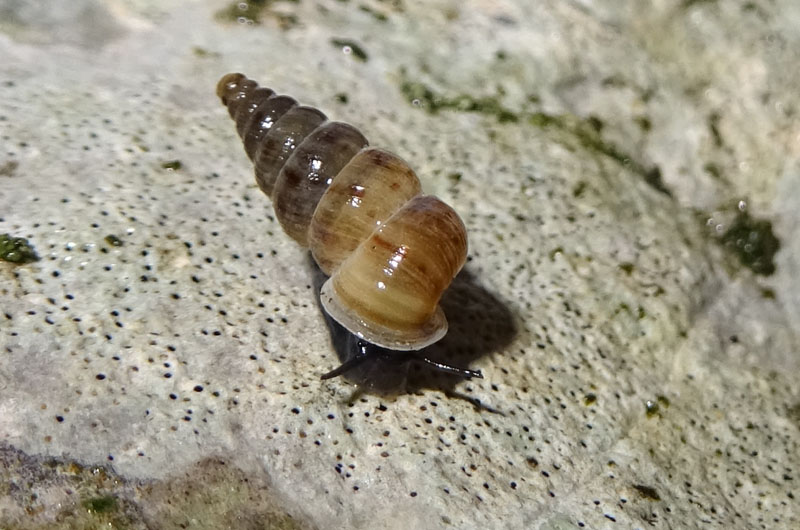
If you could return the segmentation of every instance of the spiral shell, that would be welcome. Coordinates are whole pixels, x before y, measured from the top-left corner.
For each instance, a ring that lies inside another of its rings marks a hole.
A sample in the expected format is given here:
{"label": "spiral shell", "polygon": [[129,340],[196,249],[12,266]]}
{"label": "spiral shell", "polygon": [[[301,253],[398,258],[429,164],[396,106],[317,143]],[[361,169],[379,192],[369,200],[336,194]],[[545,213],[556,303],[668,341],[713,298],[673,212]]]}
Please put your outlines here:
{"label": "spiral shell", "polygon": [[261,190],[272,199],[277,218],[286,232],[301,245],[309,247],[316,262],[329,277],[321,289],[321,301],[328,314],[359,338],[392,350],[418,350],[440,339],[447,333],[447,322],[438,300],[464,264],[467,251],[466,228],[457,213],[438,198],[422,194],[420,183],[414,171],[397,155],[369,146],[365,137],[351,125],[327,120],[323,113],[263,87],[239,73],[226,74],[217,84],[217,94],[227,107],[255,169],[256,180]]}

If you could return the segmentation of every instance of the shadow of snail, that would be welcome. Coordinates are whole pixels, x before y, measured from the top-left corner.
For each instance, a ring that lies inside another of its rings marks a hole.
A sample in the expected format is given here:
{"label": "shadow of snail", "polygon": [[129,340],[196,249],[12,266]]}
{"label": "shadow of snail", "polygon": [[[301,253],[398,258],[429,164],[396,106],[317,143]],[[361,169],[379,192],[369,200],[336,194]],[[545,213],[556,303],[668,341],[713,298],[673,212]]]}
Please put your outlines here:
{"label": "shadow of snail", "polygon": [[[318,270],[319,298],[342,364],[321,377],[325,379],[348,373],[376,361],[385,366],[415,361],[459,378],[483,377],[478,371],[447,364],[443,351],[449,341],[431,347],[447,334],[448,324],[444,310],[453,298],[460,297],[451,310],[459,312],[478,288],[468,279],[455,284],[450,295],[441,297],[467,261],[467,231],[457,212],[436,197],[422,194],[420,181],[406,162],[390,152],[368,146],[366,138],[351,125],[328,120],[323,113],[263,87],[238,72],[223,76],[217,86],[217,93],[233,120],[255,169],[256,180],[261,190],[272,199],[276,215],[285,232],[303,246],[308,247]],[[456,331],[469,335],[467,328]]]}

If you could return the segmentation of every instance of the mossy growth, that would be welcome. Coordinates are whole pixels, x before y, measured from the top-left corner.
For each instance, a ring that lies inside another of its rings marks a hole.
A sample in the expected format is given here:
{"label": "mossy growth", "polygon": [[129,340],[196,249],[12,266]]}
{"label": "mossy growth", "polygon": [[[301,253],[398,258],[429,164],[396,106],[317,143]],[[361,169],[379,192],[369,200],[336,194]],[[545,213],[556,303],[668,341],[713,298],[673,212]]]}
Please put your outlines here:
{"label": "mossy growth", "polygon": [[366,13],[370,15],[379,22],[383,23],[388,21],[387,15],[381,12],[377,11],[366,5],[360,5],[359,10]]}
{"label": "mossy growth", "polygon": [[148,152],[151,150],[150,149],[146,144],[142,137],[138,135],[133,135],[132,140],[136,146],[137,147],[143,152]]}
{"label": "mossy growth", "polygon": [[117,508],[117,501],[115,497],[110,495],[94,497],[83,500],[82,504],[89,512],[99,514],[111,512]]}
{"label": "mossy growth", "polygon": [[792,421],[800,428],[800,402],[788,407],[787,412],[787,417]]}
{"label": "mossy growth", "polygon": [[498,97],[488,96],[479,97],[463,94],[446,97],[436,93],[427,86],[421,83],[404,80],[399,88],[408,101],[421,107],[431,114],[435,114],[443,110],[451,110],[465,112],[473,112],[495,116],[499,122],[519,122],[519,116],[511,110],[504,107],[499,101]]}
{"label": "mossy growth", "polygon": [[271,11],[272,5],[281,1],[285,3],[298,3],[300,0],[249,0],[230,2],[227,6],[216,12],[216,19],[225,22],[234,22],[252,24],[261,24],[266,17],[271,16],[278,21],[278,23],[282,29],[287,29],[298,24],[299,21],[295,15],[279,13],[275,13]]}
{"label": "mossy growth", "polygon": [[551,250],[548,254],[551,261],[551,262],[556,260],[555,259],[558,254],[562,254],[565,252],[564,251],[563,247],[559,246]]}
{"label": "mossy growth", "polygon": [[252,0],[245,2],[234,1],[228,4],[228,6],[223,8],[216,13],[216,19],[229,22],[243,22],[260,23],[262,18],[262,13],[265,8],[272,4],[272,0]]}
{"label": "mossy growth", "polygon": [[464,175],[460,172],[452,172],[447,175],[447,179],[453,184],[456,184],[462,180],[463,176]]}
{"label": "mossy growth", "polygon": [[[163,481],[133,481],[117,475],[110,468],[83,465],[73,461],[30,456],[11,448],[0,448],[0,492],[7,493],[3,486],[17,482],[36,483],[34,495],[16,495],[8,504],[23,509],[26,519],[10,520],[0,511],[0,529],[29,530],[51,528],[79,530],[162,528],[166,529],[191,528],[215,528],[298,530],[310,528],[305,522],[295,519],[283,509],[282,498],[277,497],[258,474],[249,474],[218,458],[201,461],[182,474]],[[48,506],[47,499],[63,494],[65,488],[77,494],[56,506]],[[195,520],[190,525],[187,521],[187,513]]]}
{"label": "mossy growth", "polygon": [[214,52],[200,46],[192,46],[192,52],[196,57],[201,58],[217,58],[221,56],[218,52]]}
{"label": "mossy growth", "polygon": [[712,162],[707,162],[703,167],[704,171],[709,175],[716,180],[724,180],[723,178],[722,171],[718,165]]}
{"label": "mossy growth", "polygon": [[8,234],[0,234],[0,260],[2,260],[17,264],[30,263],[39,259],[32,245],[24,238],[13,237]]}
{"label": "mossy growth", "polygon": [[[405,72],[401,70],[400,90],[407,100],[431,114],[446,110],[466,112],[474,112],[493,116],[501,123],[524,123],[540,129],[549,129],[561,132],[565,136],[564,143],[578,143],[584,150],[608,157],[642,177],[645,183],[661,193],[671,197],[671,192],[663,181],[660,168],[655,165],[649,166],[636,160],[636,158],[611,142],[603,138],[602,132],[604,125],[603,121],[595,116],[581,117],[571,114],[551,114],[539,111],[532,112],[527,110],[514,111],[502,105],[500,98],[502,91],[496,96],[474,96],[466,94],[447,96],[437,93],[425,84],[405,78]],[[647,132],[651,126],[649,118],[644,117],[636,122]],[[577,186],[573,193],[577,197],[585,191],[585,184]],[[530,102],[537,103],[539,98],[531,95]]]}
{"label": "mossy growth", "polygon": [[172,160],[170,161],[162,162],[161,167],[164,169],[175,171],[180,170],[182,167],[182,162],[179,160]]}
{"label": "mossy growth", "polygon": [[368,55],[362,46],[352,39],[348,39],[332,38],[330,41],[333,46],[341,48],[347,53],[352,55],[353,57],[362,62],[366,62],[368,59]]}
{"label": "mossy growth", "polygon": [[707,3],[709,4],[716,3],[717,0],[683,0],[681,7],[685,9],[691,8],[695,5],[700,4]]}
{"label": "mossy growth", "polygon": [[720,238],[720,242],[731,252],[736,255],[740,262],[756,274],[768,276],[775,272],[774,257],[780,247],[780,242],[773,232],[771,221],[753,218],[746,212],[739,212],[733,222]]}
{"label": "mossy growth", "polygon": [[108,244],[112,246],[119,247],[123,245],[123,241],[119,238],[112,234],[108,234],[104,239],[104,241]]}
{"label": "mossy growth", "polygon": [[657,401],[647,400],[645,403],[645,412],[647,417],[649,418],[660,414],[660,407]]}
{"label": "mossy growth", "polygon": [[584,149],[610,158],[641,176],[646,183],[656,190],[670,197],[672,192],[664,185],[659,166],[648,167],[643,164],[611,142],[604,139],[602,133],[604,122],[595,116],[590,116],[583,118],[569,114],[554,115],[541,112],[534,112],[527,117],[527,122],[536,127],[544,129],[548,128],[560,130],[576,140]]}
{"label": "mossy growth", "polygon": [[619,264],[618,263],[618,268],[623,271],[626,275],[630,276],[635,269],[635,265],[633,263],[629,262],[623,262]]}
{"label": "mossy growth", "polygon": [[655,400],[646,400],[645,405],[645,411],[648,418],[655,416],[661,416],[662,411],[670,407],[670,401],[667,397],[662,395],[658,395]]}

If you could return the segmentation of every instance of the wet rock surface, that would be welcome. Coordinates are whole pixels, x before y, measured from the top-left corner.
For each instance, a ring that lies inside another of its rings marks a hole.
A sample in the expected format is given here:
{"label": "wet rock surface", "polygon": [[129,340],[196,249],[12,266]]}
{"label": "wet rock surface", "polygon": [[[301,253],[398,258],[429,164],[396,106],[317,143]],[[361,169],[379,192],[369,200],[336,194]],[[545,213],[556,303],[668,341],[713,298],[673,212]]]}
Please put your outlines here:
{"label": "wet rock surface", "polygon": [[[800,393],[797,386],[800,247],[795,236],[800,188],[797,70],[800,9],[793,3],[659,1],[643,12],[636,2],[486,2],[477,4],[389,2],[222,2],[77,2],[57,9],[8,0],[0,2],[0,139],[0,234],[38,260],[0,260],[0,452],[4,463],[0,525],[12,528],[117,524],[128,527],[311,527],[522,528],[684,527],[796,528]],[[417,170],[426,192],[438,195],[461,213],[470,235],[469,262],[442,302],[451,325],[447,337],[428,351],[436,359],[482,370],[485,379],[466,381],[433,373],[418,364],[366,366],[357,379],[318,380],[340,361],[316,301],[315,277],[306,254],[282,232],[268,199],[260,193],[232,123],[213,93],[219,76],[236,70],[360,129],[374,145],[399,153]]]}

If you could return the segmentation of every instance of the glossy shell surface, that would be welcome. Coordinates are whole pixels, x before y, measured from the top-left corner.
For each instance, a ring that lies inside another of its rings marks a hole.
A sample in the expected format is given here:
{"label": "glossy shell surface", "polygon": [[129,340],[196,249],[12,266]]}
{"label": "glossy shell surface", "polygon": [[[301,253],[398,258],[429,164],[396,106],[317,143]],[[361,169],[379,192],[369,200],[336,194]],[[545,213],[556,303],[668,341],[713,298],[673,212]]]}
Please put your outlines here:
{"label": "glossy shell surface", "polygon": [[447,321],[438,303],[442,294],[466,261],[467,243],[466,228],[455,211],[436,197],[422,195],[419,179],[404,160],[384,150],[368,147],[368,140],[355,128],[345,123],[328,121],[323,113],[258,85],[241,74],[228,74],[218,82],[217,94],[228,109],[254,167],[258,186],[272,199],[276,215],[285,231],[301,245],[309,247],[320,268],[330,277],[322,287],[321,300],[326,311],[352,333],[372,343],[395,350],[418,350],[442,338],[447,333]]}

